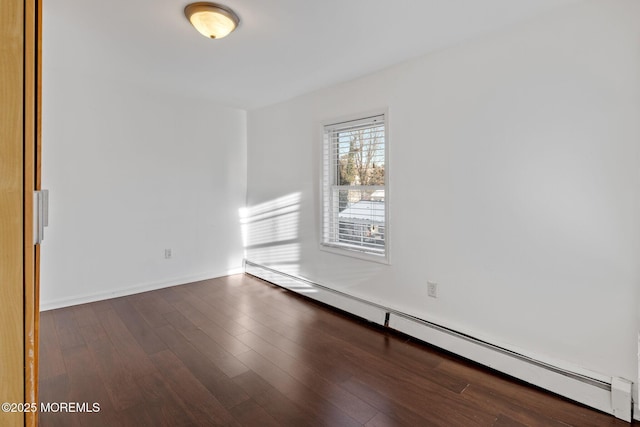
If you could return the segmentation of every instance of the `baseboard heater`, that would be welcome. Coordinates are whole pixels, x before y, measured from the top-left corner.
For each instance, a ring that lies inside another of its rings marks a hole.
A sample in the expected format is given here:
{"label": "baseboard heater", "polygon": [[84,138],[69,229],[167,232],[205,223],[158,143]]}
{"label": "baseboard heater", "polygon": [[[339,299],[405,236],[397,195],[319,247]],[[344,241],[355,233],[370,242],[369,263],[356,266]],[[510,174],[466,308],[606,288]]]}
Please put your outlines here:
{"label": "baseboard heater", "polygon": [[463,357],[547,390],[614,416],[631,423],[633,406],[632,395],[632,384],[629,380],[597,374],[590,375],[555,365],[511,350],[454,330],[345,293],[327,287],[304,278],[282,272],[272,267],[245,260],[245,272],[251,275],[380,325],[388,327]]}

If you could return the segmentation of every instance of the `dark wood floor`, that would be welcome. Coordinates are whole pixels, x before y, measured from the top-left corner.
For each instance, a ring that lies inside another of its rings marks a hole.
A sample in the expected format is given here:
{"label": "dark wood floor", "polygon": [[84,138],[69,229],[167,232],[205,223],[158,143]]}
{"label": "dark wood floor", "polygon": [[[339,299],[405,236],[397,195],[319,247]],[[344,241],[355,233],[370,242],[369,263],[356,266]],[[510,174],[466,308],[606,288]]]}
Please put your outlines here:
{"label": "dark wood floor", "polygon": [[40,413],[40,426],[206,426],[229,425],[264,426],[565,426],[625,426],[629,424],[496,374],[425,345],[363,323],[246,275],[238,275],[46,312],[41,314],[40,395],[41,402],[98,402],[100,413]]}

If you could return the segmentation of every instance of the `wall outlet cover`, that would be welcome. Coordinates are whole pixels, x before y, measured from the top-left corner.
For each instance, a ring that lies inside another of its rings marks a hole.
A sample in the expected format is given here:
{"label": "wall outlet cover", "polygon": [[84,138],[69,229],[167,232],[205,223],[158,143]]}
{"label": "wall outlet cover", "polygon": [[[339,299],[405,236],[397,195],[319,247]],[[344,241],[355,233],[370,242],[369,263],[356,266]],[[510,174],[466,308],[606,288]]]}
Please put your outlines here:
{"label": "wall outlet cover", "polygon": [[428,296],[430,297],[437,298],[438,290],[438,284],[435,282],[428,281],[427,283],[428,289]]}

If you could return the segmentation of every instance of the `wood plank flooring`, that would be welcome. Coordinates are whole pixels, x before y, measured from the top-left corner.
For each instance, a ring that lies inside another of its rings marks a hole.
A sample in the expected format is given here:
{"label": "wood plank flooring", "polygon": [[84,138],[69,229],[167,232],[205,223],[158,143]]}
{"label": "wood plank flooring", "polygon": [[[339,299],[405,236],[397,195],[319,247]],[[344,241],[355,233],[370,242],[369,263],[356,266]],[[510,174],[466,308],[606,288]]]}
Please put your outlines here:
{"label": "wood plank flooring", "polygon": [[370,427],[393,426],[628,426],[629,424],[487,370],[469,362],[381,328],[370,325],[246,275],[237,275],[41,313],[40,394],[41,402],[98,402],[101,411],[90,413],[40,412],[40,426],[365,426]]}

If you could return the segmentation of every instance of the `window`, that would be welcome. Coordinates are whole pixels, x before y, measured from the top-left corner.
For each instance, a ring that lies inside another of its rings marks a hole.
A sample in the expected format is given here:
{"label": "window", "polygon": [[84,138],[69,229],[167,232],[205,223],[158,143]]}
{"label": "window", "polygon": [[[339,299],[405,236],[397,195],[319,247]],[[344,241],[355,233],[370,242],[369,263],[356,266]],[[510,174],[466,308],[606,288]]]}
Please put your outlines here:
{"label": "window", "polygon": [[386,260],[387,254],[387,173],[386,164],[387,140],[384,114],[332,124],[324,126],[323,204],[322,245],[325,247],[351,251],[358,256],[381,261]]}

